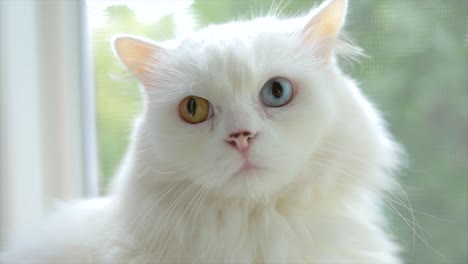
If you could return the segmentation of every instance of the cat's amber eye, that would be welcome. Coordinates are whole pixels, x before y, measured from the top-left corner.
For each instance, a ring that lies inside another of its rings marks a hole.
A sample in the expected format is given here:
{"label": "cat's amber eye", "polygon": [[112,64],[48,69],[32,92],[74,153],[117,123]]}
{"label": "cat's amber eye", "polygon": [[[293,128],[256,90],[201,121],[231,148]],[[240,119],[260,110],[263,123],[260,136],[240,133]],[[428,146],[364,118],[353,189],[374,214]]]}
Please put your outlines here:
{"label": "cat's amber eye", "polygon": [[193,96],[188,96],[181,101],[179,105],[179,111],[180,115],[184,121],[189,122],[187,123],[195,124],[203,122],[209,118],[211,114],[211,105],[209,101],[201,97]]}

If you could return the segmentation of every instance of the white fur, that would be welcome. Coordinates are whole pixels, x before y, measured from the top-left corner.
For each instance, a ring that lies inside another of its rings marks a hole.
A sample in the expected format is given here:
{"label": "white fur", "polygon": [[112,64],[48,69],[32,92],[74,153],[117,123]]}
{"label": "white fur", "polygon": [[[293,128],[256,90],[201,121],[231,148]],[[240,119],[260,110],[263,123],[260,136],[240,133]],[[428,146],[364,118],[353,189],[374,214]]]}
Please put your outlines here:
{"label": "white fur", "polygon": [[[340,71],[334,58],[320,57],[318,44],[300,42],[301,19],[279,20],[271,17],[208,27],[188,38],[180,40],[154,64],[151,74],[146,73],[145,108],[135,126],[131,144],[111,194],[105,200],[76,203],[58,212],[36,239],[30,239],[11,250],[5,257],[5,262],[84,263],[400,263],[397,246],[384,231],[386,222],[381,211],[381,193],[390,190],[394,182],[391,175],[398,163],[399,146],[392,141],[379,114],[360,92],[355,83]],[[258,92],[268,79],[277,76],[285,77],[296,82],[297,94],[290,104],[281,108],[266,108],[259,103]],[[259,131],[250,152],[252,161],[265,169],[237,177],[231,177],[242,165],[242,157],[223,140],[227,134],[239,129]],[[214,116],[204,123],[193,125],[183,122],[178,115],[178,104],[186,95],[195,95],[208,99],[214,106]]]}

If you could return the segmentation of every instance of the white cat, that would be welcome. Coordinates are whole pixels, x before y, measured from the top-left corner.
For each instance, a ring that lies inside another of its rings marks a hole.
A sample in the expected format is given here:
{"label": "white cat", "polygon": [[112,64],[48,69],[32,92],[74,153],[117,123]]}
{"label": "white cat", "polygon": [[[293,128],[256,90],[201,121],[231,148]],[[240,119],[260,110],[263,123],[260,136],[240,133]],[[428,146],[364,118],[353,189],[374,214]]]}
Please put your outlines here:
{"label": "white cat", "polygon": [[119,35],[114,41],[115,52],[126,66],[142,83],[145,108],[135,125],[131,144],[111,194],[105,199],[81,202],[61,208],[37,234],[5,255],[4,263],[38,262],[43,263],[400,263],[399,249],[384,230],[386,223],[382,213],[382,193],[390,190],[394,184],[392,173],[398,166],[400,148],[391,138],[380,116],[351,80],[339,70],[335,54],[357,51],[339,38],[346,12],[347,0],[328,0],[304,17],[283,20],[271,17],[208,27],[184,39],[158,44],[145,39]]}

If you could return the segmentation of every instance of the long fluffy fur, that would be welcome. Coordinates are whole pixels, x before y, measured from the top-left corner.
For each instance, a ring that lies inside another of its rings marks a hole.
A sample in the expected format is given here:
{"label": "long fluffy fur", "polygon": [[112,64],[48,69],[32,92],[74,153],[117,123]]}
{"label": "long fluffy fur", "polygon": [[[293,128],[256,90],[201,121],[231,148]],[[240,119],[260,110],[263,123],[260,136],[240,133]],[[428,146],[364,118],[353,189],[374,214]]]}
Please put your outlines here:
{"label": "long fluffy fur", "polygon": [[[382,193],[393,190],[393,171],[398,167],[401,150],[387,131],[384,122],[376,110],[362,94],[352,80],[341,72],[333,57],[328,59],[320,55],[319,41],[305,44],[300,41],[304,19],[279,20],[270,17],[256,20],[209,27],[188,38],[177,41],[175,51],[155,55],[154,63],[139,78],[144,81],[145,109],[135,125],[130,147],[110,195],[105,199],[75,203],[59,210],[34,238],[30,238],[8,252],[3,263],[31,262],[59,263],[400,263],[397,246],[385,231],[386,222],[381,211]],[[268,169],[242,178],[231,178],[242,162],[238,154],[221,139],[232,129],[246,127],[260,132],[252,148],[253,161]],[[275,76],[283,76],[295,81],[298,87],[297,95],[290,105],[276,109],[263,109],[254,102],[262,83]],[[200,125],[188,125],[177,118],[177,103],[187,95],[201,96],[209,100],[217,109],[213,118]],[[339,44],[350,55],[360,50],[348,45]]]}

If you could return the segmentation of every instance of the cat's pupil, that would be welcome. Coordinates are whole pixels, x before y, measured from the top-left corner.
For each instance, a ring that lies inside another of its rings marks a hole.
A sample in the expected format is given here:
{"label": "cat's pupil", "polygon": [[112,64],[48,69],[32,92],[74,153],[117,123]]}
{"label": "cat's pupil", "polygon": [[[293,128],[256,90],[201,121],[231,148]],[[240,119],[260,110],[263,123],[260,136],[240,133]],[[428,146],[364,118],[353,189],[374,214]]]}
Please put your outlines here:
{"label": "cat's pupil", "polygon": [[273,82],[272,87],[272,93],[275,98],[281,98],[281,97],[283,93],[283,89],[282,85],[278,82]]}
{"label": "cat's pupil", "polygon": [[187,110],[190,115],[193,116],[195,115],[197,106],[196,101],[194,98],[190,98],[190,99],[187,104]]}

